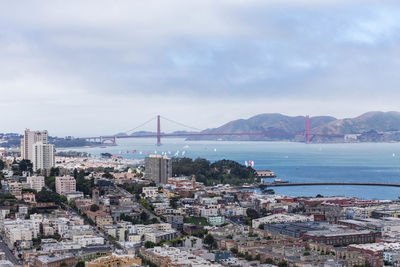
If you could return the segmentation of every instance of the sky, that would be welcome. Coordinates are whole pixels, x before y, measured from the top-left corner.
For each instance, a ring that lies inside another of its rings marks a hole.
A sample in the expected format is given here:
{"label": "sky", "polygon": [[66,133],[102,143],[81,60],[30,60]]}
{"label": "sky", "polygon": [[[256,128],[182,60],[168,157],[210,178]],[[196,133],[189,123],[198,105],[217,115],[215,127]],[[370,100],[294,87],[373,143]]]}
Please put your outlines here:
{"label": "sky", "polygon": [[[0,1],[0,132],[21,132],[25,129],[47,129],[52,136],[94,136],[124,132],[158,115],[201,129],[216,127],[231,120],[250,117],[262,113],[281,113],[289,115],[331,115],[339,118],[352,117],[372,110],[399,111],[400,83],[400,1],[340,0],[170,0],[61,1],[57,0],[28,1]],[[162,131],[185,130],[181,127],[163,120]],[[155,122],[144,126],[143,130],[155,130]]]}

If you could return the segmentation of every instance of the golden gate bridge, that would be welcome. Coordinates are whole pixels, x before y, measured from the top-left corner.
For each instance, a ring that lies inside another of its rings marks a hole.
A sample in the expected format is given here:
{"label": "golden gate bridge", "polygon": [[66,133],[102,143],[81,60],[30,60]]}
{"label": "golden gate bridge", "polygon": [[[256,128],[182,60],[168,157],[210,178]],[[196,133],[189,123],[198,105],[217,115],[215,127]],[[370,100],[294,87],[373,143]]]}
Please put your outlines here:
{"label": "golden gate bridge", "polygon": [[[88,141],[99,142],[102,144],[115,145],[117,144],[117,139],[138,138],[156,138],[158,147],[161,145],[161,138],[172,137],[182,137],[219,136],[304,136],[304,142],[308,144],[310,142],[310,138],[314,136],[337,137],[344,137],[344,134],[332,134],[314,133],[310,132],[309,115],[305,116],[304,126],[305,125],[304,131],[294,133],[278,132],[256,131],[258,132],[205,132],[199,129],[158,115],[150,119],[134,128],[120,134],[99,136],[95,137],[87,137],[81,138]],[[161,119],[168,121],[181,126],[196,131],[194,132],[183,132],[163,133],[161,130]],[[156,133],[134,133],[134,131],[146,125],[156,119]]]}

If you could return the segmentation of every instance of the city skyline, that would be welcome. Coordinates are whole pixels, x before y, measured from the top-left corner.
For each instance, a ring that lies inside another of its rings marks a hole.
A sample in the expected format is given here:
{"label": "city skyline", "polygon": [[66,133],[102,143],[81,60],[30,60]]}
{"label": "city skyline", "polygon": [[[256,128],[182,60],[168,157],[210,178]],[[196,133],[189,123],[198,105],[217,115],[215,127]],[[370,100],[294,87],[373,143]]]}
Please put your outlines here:
{"label": "city skyline", "polygon": [[250,117],[260,113],[278,112],[289,115],[331,115],[339,118],[352,117],[371,110],[398,110],[397,102],[399,79],[396,74],[400,23],[400,5],[395,1],[267,1],[206,1],[196,2],[171,1],[167,3],[152,1],[140,2],[122,1],[117,4],[101,1],[83,3],[73,0],[67,8],[55,0],[39,6],[27,1],[23,5],[11,2],[4,4],[1,11],[0,56],[4,67],[0,71],[1,109],[7,111],[14,107],[19,109],[2,118],[4,132],[22,132],[25,128],[47,129],[54,135],[89,136],[93,134],[114,134],[128,129],[158,114],[201,128],[217,127],[231,120]]}

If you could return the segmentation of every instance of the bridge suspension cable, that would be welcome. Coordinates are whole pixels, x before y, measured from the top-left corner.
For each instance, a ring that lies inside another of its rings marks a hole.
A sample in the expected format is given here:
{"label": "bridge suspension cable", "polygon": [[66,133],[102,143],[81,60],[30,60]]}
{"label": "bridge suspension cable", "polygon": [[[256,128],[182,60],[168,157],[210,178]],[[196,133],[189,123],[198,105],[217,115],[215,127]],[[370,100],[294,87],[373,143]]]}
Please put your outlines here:
{"label": "bridge suspension cable", "polygon": [[173,120],[169,119],[165,117],[161,116],[161,118],[166,120],[172,123],[174,123],[183,127],[188,128],[192,130],[198,131],[202,131],[202,129],[201,129],[187,125]]}
{"label": "bridge suspension cable", "polygon": [[152,121],[156,119],[156,117],[152,117],[152,118],[141,124],[127,131],[123,132],[124,133],[129,133],[135,131],[135,130],[144,126]]}

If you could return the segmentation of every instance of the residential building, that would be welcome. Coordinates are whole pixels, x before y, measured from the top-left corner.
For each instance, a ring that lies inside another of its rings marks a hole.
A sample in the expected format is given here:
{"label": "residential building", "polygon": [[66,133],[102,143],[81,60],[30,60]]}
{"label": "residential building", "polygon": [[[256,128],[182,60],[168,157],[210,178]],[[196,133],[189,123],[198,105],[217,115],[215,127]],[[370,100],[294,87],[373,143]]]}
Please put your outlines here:
{"label": "residential building", "polygon": [[73,177],[69,176],[64,176],[62,177],[56,177],[56,192],[61,195],[68,193],[76,192],[76,181]]}
{"label": "residential building", "polygon": [[21,195],[22,191],[22,183],[15,181],[9,181],[8,184],[8,189],[10,194],[15,195]]}
{"label": "residential building", "polygon": [[35,261],[35,266],[40,267],[50,267],[69,266],[73,266],[75,265],[77,261],[74,256],[70,255],[60,255],[58,256],[52,256],[54,257],[46,256],[38,256]]}
{"label": "residential building", "polygon": [[32,159],[33,169],[34,171],[41,170],[47,170],[55,166],[55,164],[54,145],[49,144],[45,144],[42,142],[36,142],[33,146],[33,155]]}
{"label": "residential building", "polygon": [[166,184],[168,183],[168,179],[172,177],[172,165],[171,158],[170,160],[167,156],[153,155],[149,155],[151,156],[145,158],[145,178],[149,179],[153,181],[158,185],[162,184]]}
{"label": "residential building", "polygon": [[154,243],[158,243],[162,241],[169,241],[178,237],[178,234],[176,230],[167,230],[163,231],[155,231],[147,233],[144,234],[144,237],[145,241],[150,241]]}
{"label": "residential building", "polygon": [[225,217],[223,216],[211,216],[207,218],[208,223],[212,225],[217,225],[217,226],[225,223]]}
{"label": "residential building", "polygon": [[31,131],[27,128],[24,133],[24,137],[21,141],[21,154],[23,159],[25,159],[29,160],[33,163],[33,145],[38,142],[40,142],[43,144],[48,144],[48,133],[46,130],[42,131]]}
{"label": "residential building", "polygon": [[27,182],[30,186],[30,188],[36,190],[37,192],[41,191],[45,184],[44,176],[28,176],[27,178]]}
{"label": "residential building", "polygon": [[96,216],[96,220],[95,221],[98,228],[102,229],[107,225],[112,225],[113,223],[113,218],[109,215],[99,215],[101,216]]}
{"label": "residential building", "polygon": [[283,223],[300,222],[304,222],[313,221],[313,217],[296,214],[290,214],[292,215],[286,214],[273,214],[275,215],[271,215],[264,217],[252,220],[252,227],[254,228],[258,228],[260,224],[277,223]]}
{"label": "residential building", "polygon": [[374,243],[377,237],[380,237],[381,232],[377,232],[365,230],[359,231],[341,229],[343,230],[334,231],[330,228],[329,230],[315,231],[308,232],[303,235],[303,239],[314,242],[319,243],[336,246],[341,246],[345,245],[354,244]]}
{"label": "residential building", "polygon": [[149,198],[153,198],[157,197],[158,193],[158,188],[156,187],[143,187],[142,191],[146,198],[149,197]]}

